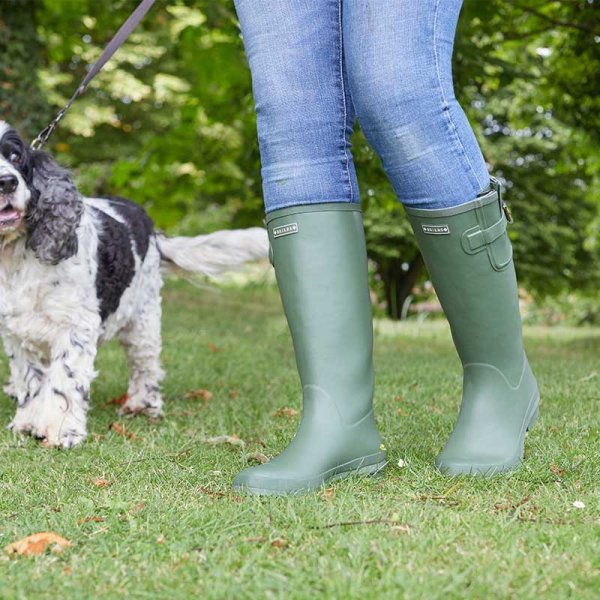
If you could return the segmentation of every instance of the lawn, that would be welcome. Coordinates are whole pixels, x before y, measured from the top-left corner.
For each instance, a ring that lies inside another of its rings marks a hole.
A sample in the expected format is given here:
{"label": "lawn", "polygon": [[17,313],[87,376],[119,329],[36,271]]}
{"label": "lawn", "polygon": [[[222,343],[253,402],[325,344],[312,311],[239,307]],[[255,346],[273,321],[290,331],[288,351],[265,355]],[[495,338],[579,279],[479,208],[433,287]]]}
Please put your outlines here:
{"label": "lawn", "polygon": [[[20,440],[4,429],[0,433],[0,548],[33,532],[53,531],[73,542],[63,553],[0,559],[0,598],[109,598],[315,598],[600,598],[599,394],[600,378],[600,330],[526,329],[527,347],[543,393],[540,418],[527,440],[527,461],[517,473],[488,479],[448,478],[435,473],[432,460],[450,431],[457,412],[462,377],[446,326],[442,322],[397,324],[376,322],[376,413],[388,449],[389,465],[382,478],[347,479],[321,492],[296,498],[253,498],[233,494],[230,483],[252,453],[275,455],[291,437],[299,420],[300,396],[290,340],[276,292],[268,286],[239,289],[213,289],[176,281],[165,288],[164,343],[166,419],[158,423],[142,418],[118,418],[109,401],[125,392],[127,379],[124,356],[118,345],[109,344],[100,351],[89,424],[90,436],[83,446],[70,452],[48,449],[31,439]],[[0,396],[0,424],[7,425],[13,412],[12,400]],[[235,435],[246,444],[210,444],[210,437]],[[0,376],[5,379],[8,367],[2,359]]]}

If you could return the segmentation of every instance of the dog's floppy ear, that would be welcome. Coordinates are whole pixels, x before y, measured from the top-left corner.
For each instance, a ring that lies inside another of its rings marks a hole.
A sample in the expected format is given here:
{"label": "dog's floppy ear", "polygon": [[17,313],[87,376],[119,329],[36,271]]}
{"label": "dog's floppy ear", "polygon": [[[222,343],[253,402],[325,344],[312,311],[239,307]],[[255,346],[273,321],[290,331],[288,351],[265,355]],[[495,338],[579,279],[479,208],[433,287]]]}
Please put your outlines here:
{"label": "dog's floppy ear", "polygon": [[38,151],[33,151],[30,156],[31,174],[31,196],[27,209],[26,221],[28,234],[27,245],[41,262],[54,265],[75,255],[78,249],[77,230],[83,210],[82,199],[67,170],[57,164],[48,154]]}

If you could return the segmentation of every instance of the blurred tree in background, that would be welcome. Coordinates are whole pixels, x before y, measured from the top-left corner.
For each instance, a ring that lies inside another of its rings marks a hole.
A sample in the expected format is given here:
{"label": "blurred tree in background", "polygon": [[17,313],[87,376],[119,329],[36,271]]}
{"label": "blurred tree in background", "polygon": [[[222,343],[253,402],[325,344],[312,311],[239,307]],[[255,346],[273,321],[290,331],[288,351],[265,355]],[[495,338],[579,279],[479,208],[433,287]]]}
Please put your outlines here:
{"label": "blurred tree in background", "polygon": [[39,87],[38,69],[44,64],[45,59],[37,32],[36,24],[38,11],[41,5],[37,0],[31,0],[27,2],[0,2],[0,118],[17,123],[24,134],[35,135],[47,122],[51,115],[48,104]]}
{"label": "blurred tree in background", "polygon": [[[126,195],[145,205],[160,227],[184,234],[259,223],[262,215],[259,160],[249,74],[231,0],[160,0],[143,23],[75,105],[49,145],[59,160],[73,167],[86,193]],[[600,283],[600,156],[598,152],[600,109],[600,13],[597,0],[540,1],[465,0],[455,47],[455,90],[475,129],[491,171],[502,181],[517,222],[510,228],[521,284],[537,295],[555,294],[566,289],[597,290]],[[31,135],[48,119],[48,105],[55,111],[63,104],[110,37],[136,5],[136,0],[113,0],[110,5],[92,0],[0,0],[0,103],[2,115]],[[358,130],[353,144],[362,193],[370,258],[374,261],[390,316],[398,317],[407,296],[424,269],[407,222],[371,148]]]}

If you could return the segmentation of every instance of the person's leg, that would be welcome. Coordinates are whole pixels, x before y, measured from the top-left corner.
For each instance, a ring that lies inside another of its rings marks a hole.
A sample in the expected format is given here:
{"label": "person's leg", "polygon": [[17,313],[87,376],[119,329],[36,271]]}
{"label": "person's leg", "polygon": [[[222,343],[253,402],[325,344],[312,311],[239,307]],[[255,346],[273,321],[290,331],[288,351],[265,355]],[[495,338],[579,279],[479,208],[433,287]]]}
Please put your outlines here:
{"label": "person's leg", "polygon": [[251,71],[262,167],[263,191],[266,213],[288,206],[335,202],[359,202],[359,194],[349,141],[355,117],[344,79],[340,35],[340,0],[275,0],[268,2],[257,2],[253,0],[234,0],[241,27],[246,53]]}
{"label": "person's leg", "polygon": [[404,205],[423,208],[440,208],[457,205],[473,198],[488,186],[490,181],[484,160],[471,127],[454,94],[451,65],[454,34],[462,0],[386,0],[344,0],[344,48],[350,91],[362,130],[381,158],[383,166],[399,198]]}
{"label": "person's leg", "polygon": [[366,251],[358,193],[349,143],[354,117],[346,90],[341,43],[341,0],[277,0],[259,3],[252,0],[235,0],[252,74],[262,163],[263,183],[272,261],[291,334],[303,392],[304,412],[298,431],[288,448],[268,463],[244,470],[234,481],[234,489],[257,494],[299,493],[318,487],[330,479],[353,473],[374,473],[385,467],[385,455],[373,416],[372,316],[368,287]]}
{"label": "person's leg", "polygon": [[453,94],[451,64],[454,32],[462,0],[389,0],[385,3],[374,0],[344,0],[345,53],[350,91],[361,127],[379,155],[397,195],[404,204],[432,280],[447,317],[464,371],[464,389],[461,410],[455,430],[436,463],[443,472],[492,474],[514,468],[522,459],[525,433],[537,414],[538,390],[523,349],[516,280],[510,242],[506,233],[506,219],[497,189],[488,189],[489,177],[472,129]]}

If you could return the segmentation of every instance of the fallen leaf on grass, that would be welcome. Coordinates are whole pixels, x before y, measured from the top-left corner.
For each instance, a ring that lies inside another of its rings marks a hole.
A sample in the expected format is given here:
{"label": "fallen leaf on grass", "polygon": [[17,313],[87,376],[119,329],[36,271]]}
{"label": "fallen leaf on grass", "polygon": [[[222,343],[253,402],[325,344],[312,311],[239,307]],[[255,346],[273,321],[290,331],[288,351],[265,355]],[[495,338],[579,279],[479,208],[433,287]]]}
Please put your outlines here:
{"label": "fallen leaf on grass", "polygon": [[503,503],[499,502],[494,505],[495,510],[500,511],[515,509],[520,507],[529,502],[530,498],[529,496],[522,498],[518,503]]}
{"label": "fallen leaf on grass", "polygon": [[121,395],[121,396],[113,398],[106,403],[106,405],[114,405],[123,406],[129,398],[129,394],[125,393]]}
{"label": "fallen leaf on grass", "polygon": [[130,509],[128,512],[131,515],[135,514],[139,512],[145,508],[145,502],[140,502]]}
{"label": "fallen leaf on grass", "polygon": [[6,546],[3,550],[8,554],[13,554],[25,556],[29,556],[42,554],[48,549],[55,553],[61,552],[64,549],[73,545],[70,541],[55,533],[51,532],[40,532],[21,539]]}
{"label": "fallen leaf on grass", "polygon": [[234,388],[229,391],[229,396],[231,399],[235,399],[238,397],[238,393],[237,389]]}
{"label": "fallen leaf on grass", "polygon": [[104,517],[94,516],[86,516],[88,517],[78,519],[77,521],[77,525],[80,525],[84,523],[93,522],[104,522],[105,518]]}
{"label": "fallen leaf on grass", "polygon": [[534,504],[530,503],[530,497],[528,496],[523,498],[518,503],[504,502],[499,502],[494,505],[494,509],[497,511],[512,511],[512,515],[519,521],[537,522],[538,518],[537,515],[540,509]]}
{"label": "fallen leaf on grass", "polygon": [[262,536],[255,536],[257,537],[252,537],[244,538],[243,541],[245,543],[261,543],[265,541],[265,538]]}
{"label": "fallen leaf on grass", "polygon": [[207,348],[208,346],[209,351],[216,353],[220,352],[221,350],[222,349],[212,343],[208,343]]}
{"label": "fallen leaf on grass", "polygon": [[206,439],[207,443],[214,446],[219,445],[227,444],[241,448],[245,447],[245,442],[241,439],[235,434],[231,435],[226,435],[211,437]]}
{"label": "fallen leaf on grass", "polygon": [[203,399],[205,406],[211,400],[213,396],[212,392],[206,389],[197,389],[195,390],[189,390],[186,394],[186,398],[191,399]]}
{"label": "fallen leaf on grass", "polygon": [[213,500],[217,498],[225,497],[226,495],[225,493],[211,490],[209,488],[200,486],[198,489],[202,494],[206,495]]}
{"label": "fallen leaf on grass", "polygon": [[92,483],[96,486],[102,488],[108,487],[112,486],[114,482],[112,481],[107,480],[104,478],[97,478],[92,480]]}
{"label": "fallen leaf on grass", "polygon": [[143,440],[143,438],[129,431],[121,424],[117,422],[114,422],[109,425],[109,430],[113,431],[117,434],[124,437],[131,439]]}
{"label": "fallen leaf on grass", "polygon": [[105,437],[105,435],[94,432],[91,435],[92,439],[97,442],[103,440]]}
{"label": "fallen leaf on grass", "polygon": [[269,458],[264,454],[260,452],[253,452],[255,453],[248,454],[246,458],[247,462],[255,462],[260,464],[264,464],[268,462],[269,462]]}
{"label": "fallen leaf on grass", "polygon": [[287,408],[282,408],[275,411],[274,416],[277,417],[284,417],[288,419],[291,419],[299,415],[299,411],[295,409],[285,407]]}
{"label": "fallen leaf on grass", "polygon": [[274,540],[270,543],[271,547],[282,549],[289,547],[289,543],[287,540],[280,538]]}
{"label": "fallen leaf on grass", "polygon": [[535,504],[531,504],[526,506],[524,510],[519,510],[517,516],[517,520],[524,522],[538,522],[538,516],[539,508]]}
{"label": "fallen leaf on grass", "polygon": [[324,501],[329,501],[335,498],[335,491],[334,487],[329,487],[319,493],[319,497]]}
{"label": "fallen leaf on grass", "polygon": [[550,467],[551,472],[557,476],[560,477],[564,476],[565,473],[565,469],[561,468],[554,464],[553,463]]}

